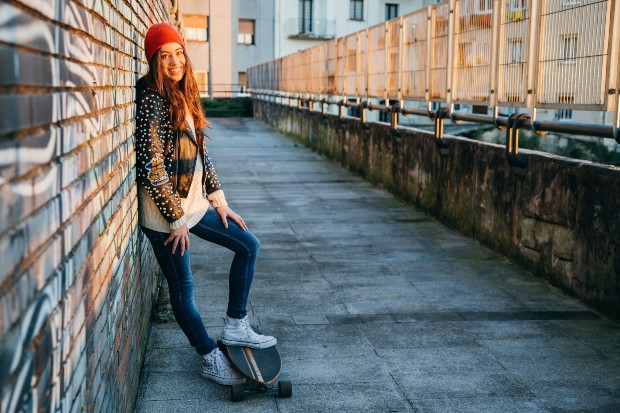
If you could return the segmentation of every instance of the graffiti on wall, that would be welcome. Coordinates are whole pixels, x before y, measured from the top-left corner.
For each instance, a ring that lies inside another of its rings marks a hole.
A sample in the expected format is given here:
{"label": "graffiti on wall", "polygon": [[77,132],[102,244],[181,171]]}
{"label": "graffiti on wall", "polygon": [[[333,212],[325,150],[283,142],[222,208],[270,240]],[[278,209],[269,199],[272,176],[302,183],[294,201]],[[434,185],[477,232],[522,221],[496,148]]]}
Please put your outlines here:
{"label": "graffiti on wall", "polygon": [[[55,309],[59,299],[49,286],[39,296],[29,309],[23,319],[22,323],[8,335],[0,346],[0,385],[4,387],[10,376],[16,373],[14,380],[9,384],[8,393],[6,386],[2,404],[2,412],[37,412],[40,407],[54,406],[56,404],[51,397],[58,392],[51,392],[52,372],[58,373],[56,377],[61,378],[61,368],[59,359],[52,356],[53,349],[58,347],[59,333],[62,329],[60,312]],[[38,360],[53,360],[58,365],[42,367],[42,371],[35,372]],[[36,345],[36,355],[33,340],[38,337]],[[37,393],[41,388],[42,394]]]}
{"label": "graffiti on wall", "polygon": [[[117,236],[131,239],[137,230],[135,223],[128,224],[126,217],[130,205],[135,202],[135,175],[131,172],[133,143],[133,85],[145,66],[142,60],[133,58],[143,50],[138,46],[148,22],[168,9],[166,0],[154,0],[138,5],[131,2],[96,2],[14,0],[0,3],[0,85],[3,90],[0,114],[0,255],[0,409],[3,413],[69,410],[78,402],[78,409],[95,411],[105,403],[104,396],[85,392],[87,378],[102,376],[92,371],[112,342],[130,340],[115,334],[116,323],[126,311],[115,291],[124,288],[123,299],[139,305],[140,289],[127,286],[126,274],[117,273],[118,263],[132,261],[132,273],[142,255],[118,240],[107,238]],[[86,339],[91,339],[108,319],[111,335],[87,350]],[[137,388],[118,382],[117,396],[131,395]],[[123,410],[128,398],[115,396],[117,405],[111,409]],[[82,281],[93,276],[97,287],[83,288]],[[102,268],[85,268],[95,256]],[[124,373],[132,383],[136,382],[135,373]],[[128,323],[140,325],[138,317]],[[105,306],[113,298],[115,306]],[[141,12],[151,16],[133,16]]]}

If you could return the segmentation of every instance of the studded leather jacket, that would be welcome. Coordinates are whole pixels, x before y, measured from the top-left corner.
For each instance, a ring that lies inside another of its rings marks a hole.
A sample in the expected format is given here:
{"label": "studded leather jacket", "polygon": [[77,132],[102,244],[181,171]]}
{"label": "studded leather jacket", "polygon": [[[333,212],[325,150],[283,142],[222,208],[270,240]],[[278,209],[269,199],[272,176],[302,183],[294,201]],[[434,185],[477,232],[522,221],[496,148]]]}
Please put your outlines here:
{"label": "studded leather jacket", "polygon": [[206,148],[204,131],[196,131],[203,136],[197,136],[190,130],[173,130],[170,120],[170,103],[156,92],[146,88],[145,78],[141,78],[137,83],[136,118],[136,162],[138,183],[144,187],[167,222],[172,223],[183,217],[184,212],[181,206],[180,198],[186,198],[192,182],[198,154],[203,157],[203,196],[208,197],[217,208],[218,201],[225,200],[223,194],[215,199],[210,196],[221,188]]}

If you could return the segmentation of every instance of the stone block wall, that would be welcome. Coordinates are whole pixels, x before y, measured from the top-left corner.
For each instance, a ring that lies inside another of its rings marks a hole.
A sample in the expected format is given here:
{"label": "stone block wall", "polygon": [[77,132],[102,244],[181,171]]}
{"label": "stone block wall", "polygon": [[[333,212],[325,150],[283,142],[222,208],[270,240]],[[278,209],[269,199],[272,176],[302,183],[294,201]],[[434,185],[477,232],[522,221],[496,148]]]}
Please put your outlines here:
{"label": "stone block wall", "polygon": [[370,123],[366,130],[358,119],[327,116],[256,99],[253,104],[255,117],[298,139],[315,150],[341,162],[345,166],[425,210],[445,224],[508,257],[522,266],[616,320],[620,319],[620,168],[570,159],[539,152],[521,150],[521,154],[527,159],[528,166],[524,169],[513,168],[507,163],[503,146],[463,138],[445,137],[450,149],[445,155],[434,144],[433,133],[409,128],[399,129],[401,137],[395,138],[386,124]]}
{"label": "stone block wall", "polygon": [[0,2],[0,408],[1,412],[116,412],[133,410],[159,272],[145,238],[138,229],[134,143],[134,86],[138,75],[147,71],[142,49],[143,37],[151,22],[170,21],[168,0],[11,0]]}

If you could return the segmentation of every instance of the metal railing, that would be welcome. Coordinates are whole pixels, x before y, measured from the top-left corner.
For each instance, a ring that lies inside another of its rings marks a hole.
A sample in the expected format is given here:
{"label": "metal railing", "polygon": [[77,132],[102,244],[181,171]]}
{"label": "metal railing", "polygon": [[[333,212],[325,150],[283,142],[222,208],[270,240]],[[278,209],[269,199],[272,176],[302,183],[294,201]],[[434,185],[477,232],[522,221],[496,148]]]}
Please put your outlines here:
{"label": "metal railing", "polygon": [[[392,116],[392,127],[396,130],[398,114],[428,116],[435,120],[437,144],[442,146],[443,119],[486,123],[507,130],[506,151],[515,158],[518,152],[518,129],[527,127],[542,135],[548,132],[571,133],[617,139],[619,143],[620,112],[618,106],[620,86],[620,0],[448,0],[363,30],[248,69],[248,89],[256,95],[272,95],[302,101],[320,102],[323,114],[327,105],[342,106],[362,108],[361,118],[365,123],[365,109],[389,111]],[[547,109],[614,112],[613,125],[603,125],[542,121],[536,119],[536,109]],[[482,105],[491,107],[491,115],[454,113],[454,104]],[[404,101],[426,102],[427,110],[405,108]],[[519,107],[523,113],[508,116],[501,114],[504,107]],[[371,98],[385,100],[386,106],[370,104]],[[441,104],[439,110],[431,110],[433,102]]]}
{"label": "metal railing", "polygon": [[[246,85],[239,84],[213,83],[213,98],[245,97],[249,96]],[[208,85],[199,83],[198,85],[200,93],[211,97],[208,90]]]}
{"label": "metal railing", "polygon": [[288,36],[296,38],[325,39],[331,39],[335,38],[336,34],[335,20],[317,19],[312,19],[290,18],[288,21]]}

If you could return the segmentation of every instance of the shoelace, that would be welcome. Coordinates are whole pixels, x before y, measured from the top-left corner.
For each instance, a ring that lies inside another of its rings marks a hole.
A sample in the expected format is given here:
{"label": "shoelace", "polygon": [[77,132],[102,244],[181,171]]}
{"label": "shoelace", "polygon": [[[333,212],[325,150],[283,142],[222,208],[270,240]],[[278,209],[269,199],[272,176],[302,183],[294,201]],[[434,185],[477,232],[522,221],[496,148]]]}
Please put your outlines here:
{"label": "shoelace", "polygon": [[264,339],[264,335],[260,335],[255,332],[254,332],[249,323],[246,319],[242,321],[244,331],[245,331],[247,338],[248,338],[252,340]]}
{"label": "shoelace", "polygon": [[213,371],[220,375],[223,373],[230,377],[233,375],[231,366],[225,358],[223,354],[218,348],[215,354],[213,363],[209,363]]}

